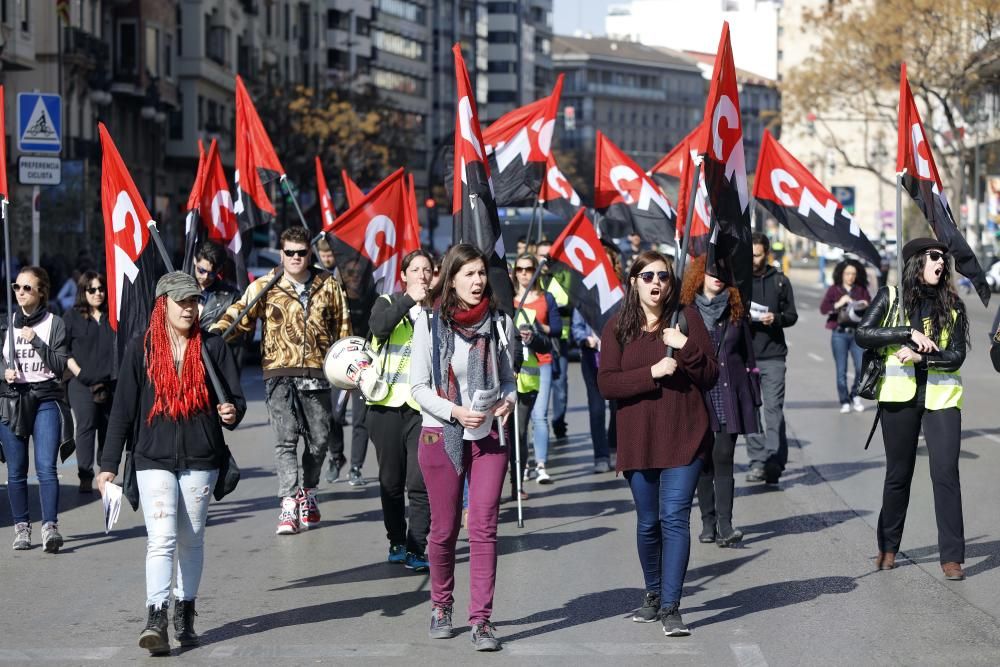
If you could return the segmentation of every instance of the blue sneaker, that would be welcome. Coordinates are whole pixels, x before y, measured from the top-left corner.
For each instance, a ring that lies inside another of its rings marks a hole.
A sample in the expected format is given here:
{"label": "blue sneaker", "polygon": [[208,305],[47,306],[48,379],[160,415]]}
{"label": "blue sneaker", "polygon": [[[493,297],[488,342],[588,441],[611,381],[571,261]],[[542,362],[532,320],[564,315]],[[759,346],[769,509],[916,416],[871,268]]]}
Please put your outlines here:
{"label": "blue sneaker", "polygon": [[389,563],[402,564],[406,562],[407,558],[407,554],[405,549],[405,545],[391,545],[389,550],[387,559]]}
{"label": "blue sneaker", "polygon": [[407,552],[405,558],[405,567],[416,572],[423,572],[429,570],[429,563],[425,555],[415,553],[411,552]]}

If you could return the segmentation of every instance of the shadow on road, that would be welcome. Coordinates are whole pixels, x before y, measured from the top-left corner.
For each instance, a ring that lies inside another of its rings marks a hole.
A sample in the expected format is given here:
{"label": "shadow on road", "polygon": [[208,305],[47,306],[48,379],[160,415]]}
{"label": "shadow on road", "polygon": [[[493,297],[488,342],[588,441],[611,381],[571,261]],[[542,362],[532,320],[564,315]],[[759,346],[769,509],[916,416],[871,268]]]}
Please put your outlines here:
{"label": "shadow on road", "polygon": [[499,623],[506,628],[513,626],[531,625],[545,623],[540,627],[509,634],[504,632],[503,636],[505,643],[537,636],[617,616],[631,613],[641,601],[643,590],[636,588],[623,588],[585,594],[567,602],[561,607],[546,610],[524,617]]}
{"label": "shadow on road", "polygon": [[747,615],[812,601],[823,595],[844,594],[854,591],[858,586],[854,578],[843,576],[829,576],[803,580],[785,581],[751,587],[708,602],[700,607],[686,610],[693,613],[706,611],[725,610],[720,613],[687,624],[692,628],[696,628],[737,619]]}
{"label": "shadow on road", "polygon": [[519,553],[533,550],[554,551],[564,547],[603,537],[603,536],[616,531],[614,528],[604,527],[595,527],[571,532],[542,532],[513,536],[503,536],[498,539],[498,555],[503,555],[511,553]]}
{"label": "shadow on road", "polygon": [[381,561],[343,570],[335,571],[295,580],[286,585],[271,589],[271,592],[291,590],[320,586],[343,584],[353,584],[362,582],[409,578],[414,580],[422,582],[421,589],[425,588],[428,581],[427,575],[416,574],[400,565]]}
{"label": "shadow on road", "polygon": [[[971,566],[963,566],[966,576],[970,577],[978,575],[1000,567],[1000,539],[986,542],[975,542],[985,536],[967,539],[965,551],[966,560],[984,558],[984,560]],[[939,562],[940,553],[937,545],[910,549],[904,549],[904,553],[912,562],[920,564],[935,564]]]}
{"label": "shadow on road", "polygon": [[866,510],[837,510],[831,511],[791,516],[742,527],[743,532],[747,537],[741,542],[745,545],[764,541],[771,538],[788,535],[795,535],[816,532],[838,525],[845,522],[872,513]]}

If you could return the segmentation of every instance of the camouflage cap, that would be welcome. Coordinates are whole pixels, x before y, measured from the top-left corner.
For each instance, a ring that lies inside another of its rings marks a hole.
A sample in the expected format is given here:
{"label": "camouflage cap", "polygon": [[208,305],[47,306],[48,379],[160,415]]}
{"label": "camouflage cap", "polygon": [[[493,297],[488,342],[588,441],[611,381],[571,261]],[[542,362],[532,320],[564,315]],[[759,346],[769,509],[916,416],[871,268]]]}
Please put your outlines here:
{"label": "camouflage cap", "polygon": [[155,294],[156,298],[165,295],[178,302],[194,296],[200,296],[202,291],[194,277],[186,273],[179,271],[174,271],[164,275],[157,281]]}

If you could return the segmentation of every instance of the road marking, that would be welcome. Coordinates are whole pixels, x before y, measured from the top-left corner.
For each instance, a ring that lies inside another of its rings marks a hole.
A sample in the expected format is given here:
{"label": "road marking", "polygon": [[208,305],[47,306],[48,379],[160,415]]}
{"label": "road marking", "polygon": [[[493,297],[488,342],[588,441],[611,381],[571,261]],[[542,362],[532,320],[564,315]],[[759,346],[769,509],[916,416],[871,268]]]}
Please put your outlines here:
{"label": "road marking", "polygon": [[259,645],[243,646],[231,644],[216,647],[211,651],[210,658],[226,658],[241,657],[287,659],[349,657],[403,657],[413,648],[406,644],[325,645]]}
{"label": "road marking", "polygon": [[807,355],[815,361],[819,362],[823,362],[824,361],[823,357],[811,352],[807,353]]}
{"label": "road marking", "polygon": [[737,661],[738,667],[769,667],[758,644],[731,644],[730,647]]}
{"label": "road marking", "polygon": [[45,662],[58,661],[76,662],[81,661],[108,661],[121,651],[123,647],[89,647],[87,648],[40,648],[18,649],[0,649],[0,662],[17,661],[21,662],[30,661],[41,661]]}
{"label": "road marking", "polygon": [[996,443],[1000,443],[1000,437],[994,434],[989,433],[979,430],[970,431],[977,435],[988,439]]}
{"label": "road marking", "polygon": [[601,643],[513,642],[504,646],[504,652],[511,655],[524,656],[602,655],[613,656],[691,655],[701,655],[702,651],[698,647],[680,643],[611,643],[605,642]]}

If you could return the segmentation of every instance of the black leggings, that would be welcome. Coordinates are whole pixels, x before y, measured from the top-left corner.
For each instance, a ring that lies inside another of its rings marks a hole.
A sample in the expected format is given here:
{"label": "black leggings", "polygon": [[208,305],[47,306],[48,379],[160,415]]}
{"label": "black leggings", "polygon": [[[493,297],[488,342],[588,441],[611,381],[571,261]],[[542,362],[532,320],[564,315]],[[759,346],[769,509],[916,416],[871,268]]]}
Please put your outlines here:
{"label": "black leggings", "polygon": [[915,402],[903,403],[882,403],[882,431],[886,453],[886,471],[882,507],[878,521],[877,537],[879,551],[893,553],[899,551],[908,505],[920,430],[922,424],[928,451],[941,562],[964,562],[965,544],[961,491],[958,465],[961,441],[961,411],[957,408],[930,411]]}
{"label": "black leggings", "polygon": [[704,525],[718,525],[727,535],[732,529],[734,486],[734,455],[737,435],[724,432],[716,432],[710,456],[702,469],[697,488],[699,506]]}

